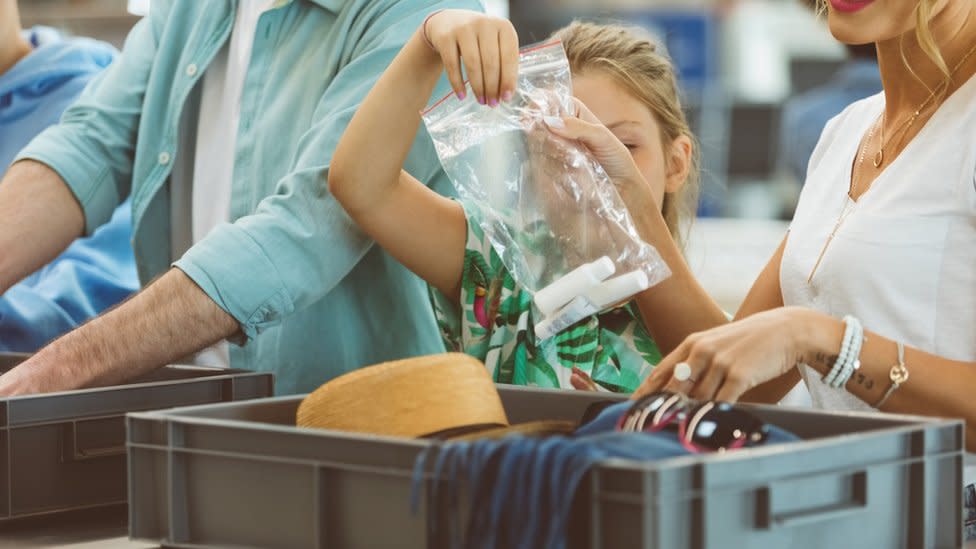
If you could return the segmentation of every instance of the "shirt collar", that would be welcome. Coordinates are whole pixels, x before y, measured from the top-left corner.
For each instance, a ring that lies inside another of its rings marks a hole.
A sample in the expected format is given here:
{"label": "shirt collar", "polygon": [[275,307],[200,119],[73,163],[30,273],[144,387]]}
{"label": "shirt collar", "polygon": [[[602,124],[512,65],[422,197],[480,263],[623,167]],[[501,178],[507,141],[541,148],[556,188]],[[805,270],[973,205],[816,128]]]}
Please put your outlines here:
{"label": "shirt collar", "polygon": [[[330,11],[337,14],[346,0],[308,0],[322,8]],[[274,5],[276,8],[290,3],[295,0],[278,0]]]}

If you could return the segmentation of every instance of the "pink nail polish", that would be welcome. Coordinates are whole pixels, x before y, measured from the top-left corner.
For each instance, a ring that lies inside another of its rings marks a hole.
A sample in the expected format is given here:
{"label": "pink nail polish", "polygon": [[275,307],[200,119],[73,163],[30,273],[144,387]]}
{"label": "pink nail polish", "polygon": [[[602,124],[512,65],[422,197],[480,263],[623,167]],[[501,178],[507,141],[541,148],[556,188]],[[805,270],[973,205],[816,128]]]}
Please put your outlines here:
{"label": "pink nail polish", "polygon": [[485,105],[485,99],[483,96],[479,96],[478,99],[478,103],[482,105]]}
{"label": "pink nail polish", "polygon": [[505,91],[502,95],[502,99],[504,102],[508,102],[512,100],[513,94],[511,91]]}
{"label": "pink nail polish", "polygon": [[496,99],[491,99],[490,102],[490,106],[493,107],[497,107],[499,103],[500,102]]}
{"label": "pink nail polish", "polygon": [[457,98],[460,100],[464,100],[466,97],[466,93],[463,91],[458,91],[456,94]]}

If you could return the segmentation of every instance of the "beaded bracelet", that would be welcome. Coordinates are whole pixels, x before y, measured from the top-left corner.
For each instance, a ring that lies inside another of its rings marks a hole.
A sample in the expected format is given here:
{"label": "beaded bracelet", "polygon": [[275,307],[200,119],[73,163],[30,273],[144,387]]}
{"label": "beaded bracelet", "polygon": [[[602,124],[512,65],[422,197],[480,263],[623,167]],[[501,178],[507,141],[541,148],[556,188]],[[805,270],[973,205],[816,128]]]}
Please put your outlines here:
{"label": "beaded bracelet", "polygon": [[845,330],[840,351],[831,369],[822,379],[826,385],[836,388],[840,388],[844,386],[859,365],[859,355],[863,340],[863,328],[859,320],[851,315],[847,315],[843,319]]}
{"label": "beaded bracelet", "polygon": [[844,368],[834,380],[832,387],[837,388],[843,388],[854,373],[860,366],[859,356],[864,342],[863,328],[860,322],[855,318],[851,316],[854,327],[854,332],[851,342],[851,346],[848,351],[848,355],[844,363]]}

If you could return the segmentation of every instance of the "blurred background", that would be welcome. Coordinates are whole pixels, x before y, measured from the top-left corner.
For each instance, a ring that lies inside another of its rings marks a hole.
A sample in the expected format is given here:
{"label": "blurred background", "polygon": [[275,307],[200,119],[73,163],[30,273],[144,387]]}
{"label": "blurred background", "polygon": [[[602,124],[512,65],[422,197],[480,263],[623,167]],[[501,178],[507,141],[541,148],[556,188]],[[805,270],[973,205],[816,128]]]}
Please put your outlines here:
{"label": "blurred background", "polygon": [[[551,32],[575,18],[628,23],[648,28],[668,51],[679,71],[686,109],[702,148],[703,179],[699,217],[691,233],[688,255],[692,265],[711,294],[729,311],[734,313],[750,285],[783,236],[800,190],[808,156],[826,120],[855,98],[873,93],[870,60],[861,62],[859,72],[850,67],[865,56],[864,52],[849,51],[834,40],[809,0],[487,0],[486,5],[491,12],[511,18],[525,44],[545,39]],[[129,29],[146,10],[149,0],[20,0],[24,25],[49,25],[77,34],[100,38],[120,47]]]}

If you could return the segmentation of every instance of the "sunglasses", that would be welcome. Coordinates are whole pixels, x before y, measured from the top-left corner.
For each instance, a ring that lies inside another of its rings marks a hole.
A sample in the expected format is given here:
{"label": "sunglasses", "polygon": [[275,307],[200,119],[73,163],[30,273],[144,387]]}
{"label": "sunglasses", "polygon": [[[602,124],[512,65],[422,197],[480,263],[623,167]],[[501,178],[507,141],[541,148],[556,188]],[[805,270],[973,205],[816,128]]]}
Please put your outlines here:
{"label": "sunglasses", "polygon": [[637,400],[618,422],[616,430],[627,432],[656,432],[665,429],[677,429],[679,440],[685,448],[694,453],[718,452],[737,449],[749,445],[760,444],[768,437],[769,427],[756,416],[729,403],[709,401],[697,402],[679,393],[664,391],[650,394]]}

